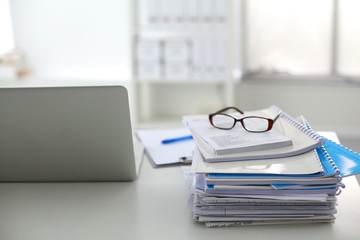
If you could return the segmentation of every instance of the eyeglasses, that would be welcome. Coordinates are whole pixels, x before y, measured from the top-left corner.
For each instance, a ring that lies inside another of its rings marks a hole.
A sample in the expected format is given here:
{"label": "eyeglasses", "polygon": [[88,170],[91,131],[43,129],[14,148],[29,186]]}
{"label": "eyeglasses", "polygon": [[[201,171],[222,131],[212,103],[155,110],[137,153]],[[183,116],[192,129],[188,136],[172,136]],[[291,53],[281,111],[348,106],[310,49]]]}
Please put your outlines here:
{"label": "eyeglasses", "polygon": [[240,122],[245,130],[251,132],[258,133],[265,132],[271,130],[275,122],[281,114],[280,111],[277,116],[273,119],[268,118],[259,116],[248,116],[241,118],[237,118],[225,112],[232,110],[241,114],[245,114],[242,111],[235,107],[228,107],[223,109],[209,115],[209,120],[212,126],[219,129],[228,130],[232,129],[235,126],[236,122]]}

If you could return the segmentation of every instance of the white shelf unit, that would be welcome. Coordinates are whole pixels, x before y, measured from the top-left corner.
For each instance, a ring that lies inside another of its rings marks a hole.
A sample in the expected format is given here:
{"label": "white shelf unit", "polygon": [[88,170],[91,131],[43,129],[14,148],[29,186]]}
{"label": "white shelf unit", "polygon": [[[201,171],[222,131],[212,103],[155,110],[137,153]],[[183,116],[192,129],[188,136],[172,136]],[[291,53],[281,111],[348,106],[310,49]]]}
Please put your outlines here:
{"label": "white shelf unit", "polygon": [[[241,0],[215,0],[211,1],[197,0],[178,0],[174,1],[156,0],[138,0],[132,2],[133,16],[132,22],[133,26],[132,42],[133,46],[133,74],[135,83],[136,125],[141,126],[146,126],[181,125],[181,116],[193,114],[207,114],[220,108],[234,103],[234,87],[233,70],[241,68],[241,46],[239,34],[241,33]],[[196,75],[196,64],[202,64],[203,75]],[[144,74],[139,74],[141,62],[148,60],[149,64],[144,66]],[[179,67],[179,73],[176,72],[177,68],[171,69],[172,59]],[[181,69],[184,63],[189,71],[184,75]],[[216,74],[214,69],[225,70],[223,74]],[[220,68],[222,56],[225,63],[224,69]],[[211,65],[210,73],[204,71],[205,67]],[[175,47],[173,51],[166,48],[167,44]],[[202,52],[195,54],[196,47],[201,48]],[[185,41],[187,49],[181,48]],[[145,48],[148,46],[156,46],[153,48]],[[168,17],[163,13],[169,13]],[[141,55],[142,50],[145,54]],[[176,22],[178,19],[181,23]]]}

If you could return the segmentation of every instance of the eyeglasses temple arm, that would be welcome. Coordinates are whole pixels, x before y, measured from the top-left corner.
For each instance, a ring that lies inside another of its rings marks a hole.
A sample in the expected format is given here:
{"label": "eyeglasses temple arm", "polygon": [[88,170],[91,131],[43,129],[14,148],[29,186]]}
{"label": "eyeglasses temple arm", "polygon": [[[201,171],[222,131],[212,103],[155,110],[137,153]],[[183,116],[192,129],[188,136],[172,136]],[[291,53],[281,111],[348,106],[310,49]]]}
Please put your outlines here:
{"label": "eyeglasses temple arm", "polygon": [[273,121],[274,122],[280,117],[282,112],[280,111]]}
{"label": "eyeglasses temple arm", "polygon": [[229,107],[227,107],[218,111],[212,114],[214,114],[221,113],[226,111],[232,109],[242,114],[244,114],[244,112],[233,106]]}

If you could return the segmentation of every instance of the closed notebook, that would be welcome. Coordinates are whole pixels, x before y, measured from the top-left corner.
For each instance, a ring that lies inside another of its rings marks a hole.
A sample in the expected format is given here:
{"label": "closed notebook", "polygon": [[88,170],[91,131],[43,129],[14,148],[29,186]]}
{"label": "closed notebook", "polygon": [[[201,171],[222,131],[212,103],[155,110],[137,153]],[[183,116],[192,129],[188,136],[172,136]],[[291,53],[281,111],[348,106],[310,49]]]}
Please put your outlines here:
{"label": "closed notebook", "polygon": [[197,149],[195,149],[193,156],[193,165],[195,173],[205,173],[240,174],[244,174],[279,175],[300,175],[319,174],[323,174],[324,171],[316,150],[311,150],[305,153],[289,157],[269,159],[264,159],[253,161],[220,162],[210,163],[205,161]]}
{"label": "closed notebook", "polygon": [[[208,149],[203,141],[195,134],[193,134],[194,140],[206,162],[223,162],[230,161],[251,160],[266,159],[288,157],[307,152],[316,148],[323,143],[323,138],[318,134],[297,121],[284,112],[282,112],[279,118],[274,125],[274,129],[292,140],[292,145],[276,148],[255,151],[251,151],[238,153],[218,155]],[[281,110],[275,106],[269,107],[271,108],[251,112],[247,112],[247,114],[267,116],[273,116],[280,112]]]}
{"label": "closed notebook", "polygon": [[[302,180],[306,179],[313,180],[321,179],[320,180],[332,179],[338,182],[341,171],[334,161],[327,152],[323,145],[314,150],[295,156],[276,159],[268,159],[253,161],[227,162],[217,163],[208,163],[201,159],[201,154],[198,158],[195,150],[194,157],[196,166],[195,171],[197,173],[203,173],[214,179],[218,178],[231,179],[244,179],[249,180],[254,179],[266,181],[268,179],[283,179],[284,181],[297,179]],[[329,143],[339,145],[329,140]],[[352,171],[352,174],[356,174],[356,171]]]}

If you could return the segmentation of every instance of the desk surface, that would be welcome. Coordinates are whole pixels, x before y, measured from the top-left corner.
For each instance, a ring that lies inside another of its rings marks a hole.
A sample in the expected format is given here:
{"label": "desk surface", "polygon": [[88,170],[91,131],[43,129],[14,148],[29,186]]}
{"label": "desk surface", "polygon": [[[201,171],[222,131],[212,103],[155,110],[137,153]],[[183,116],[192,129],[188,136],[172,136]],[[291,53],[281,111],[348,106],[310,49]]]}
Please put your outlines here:
{"label": "desk surface", "polygon": [[199,224],[192,221],[192,213],[186,209],[189,188],[181,168],[177,167],[171,167],[154,169],[146,158],[142,166],[138,180],[132,182],[110,183],[0,183],[0,239],[13,240],[31,240],[84,239],[88,240],[97,239],[106,240],[117,239],[220,239],[225,237],[231,239],[259,239],[287,239],[290,235],[293,240],[300,239],[343,239],[360,239],[360,188],[355,176],[344,179],[346,186],[338,198],[338,211],[337,218],[334,224],[317,224],[274,226],[253,226],[237,228],[223,228],[207,229],[203,224]]}

